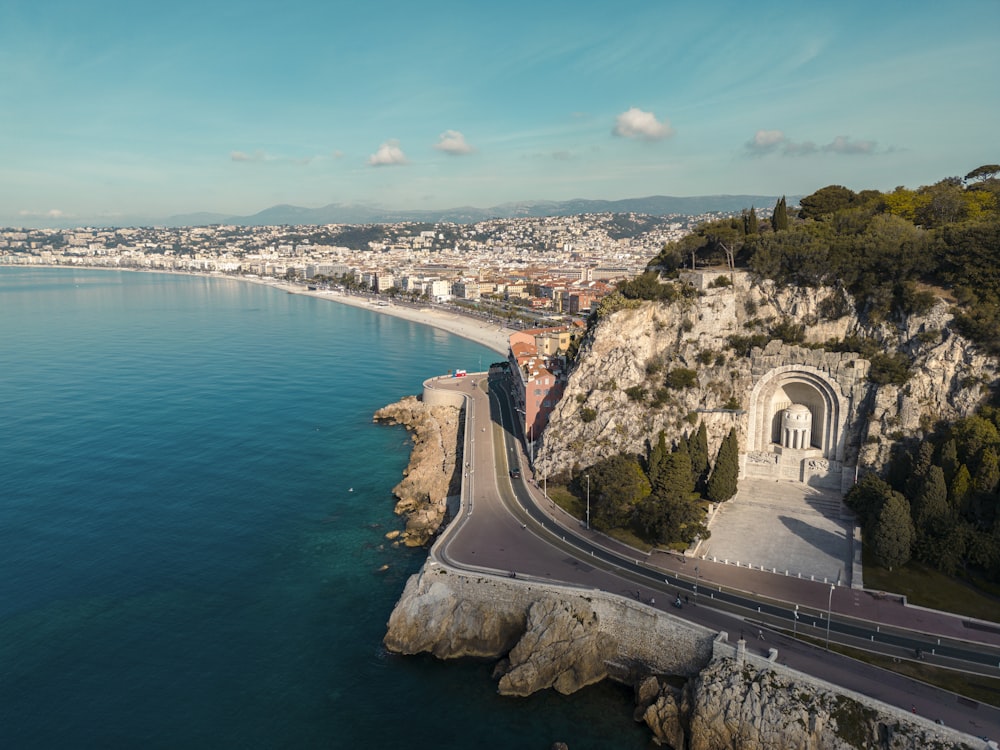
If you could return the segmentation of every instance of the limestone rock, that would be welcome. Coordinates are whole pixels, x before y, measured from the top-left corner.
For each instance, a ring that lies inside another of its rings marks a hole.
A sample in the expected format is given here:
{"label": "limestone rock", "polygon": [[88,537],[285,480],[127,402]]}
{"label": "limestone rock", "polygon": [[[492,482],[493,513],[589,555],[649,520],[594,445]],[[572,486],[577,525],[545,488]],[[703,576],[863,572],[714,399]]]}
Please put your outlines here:
{"label": "limestone rock", "polygon": [[546,598],[532,604],[528,613],[525,633],[509,655],[510,666],[499,682],[500,694],[524,696],[551,687],[563,694],[570,694],[586,686],[603,680],[607,675],[606,661],[618,650],[611,636],[599,631],[596,612],[581,601],[569,602]]}
{"label": "limestone rock", "polygon": [[443,524],[447,511],[447,498],[452,484],[456,477],[456,465],[458,458],[460,425],[458,408],[446,406],[428,406],[414,396],[409,396],[394,404],[384,407],[376,412],[374,420],[403,425],[411,432],[413,444],[409,465],[404,472],[404,479],[392,489],[398,501],[394,512],[407,517],[406,529],[402,536],[403,542],[410,547],[426,545]]}
{"label": "limestone rock", "polygon": [[718,659],[692,681],[692,714],[690,719],[689,750],[849,750],[869,747],[890,750],[911,750],[957,748],[964,747],[950,730],[928,726],[919,720],[902,719],[899,713],[884,713],[874,704],[868,704],[769,669],[759,669],[747,664],[739,665],[732,659]]}
{"label": "limestone rock", "polygon": [[[897,325],[865,321],[856,314],[854,303],[841,290],[783,287],[736,272],[732,286],[712,288],[701,282],[699,297],[671,302],[646,302],[637,308],[620,310],[601,321],[582,344],[563,394],[544,432],[536,461],[539,474],[553,476],[619,453],[645,453],[647,444],[662,428],[670,437],[690,433],[700,420],[706,425],[712,455],[730,429],[735,426],[742,447],[746,445],[751,391],[768,368],[806,364],[820,370],[841,388],[851,405],[852,417],[846,427],[845,461],[851,466],[859,460],[864,468],[882,468],[896,440],[921,436],[933,421],[957,419],[973,412],[1000,376],[1000,361],[983,353],[951,327],[952,317],[943,301],[924,316],[911,316]],[[776,340],[744,357],[734,352],[727,338],[764,332],[781,320],[804,326],[806,344],[854,336],[877,341],[888,354],[901,350],[912,356],[912,375],[904,386],[872,384],[868,380],[869,363],[855,354],[842,354],[789,345]],[[664,402],[654,407],[651,397],[664,386],[664,374],[677,367],[696,371],[697,387],[666,391]],[[630,399],[625,390],[638,387],[646,390],[645,400]],[[583,408],[594,410],[597,418],[585,423],[580,413]],[[700,274],[689,275],[696,283]]]}
{"label": "limestone rock", "polygon": [[650,676],[640,686],[637,692],[637,720],[644,721],[653,733],[656,744],[680,750],[687,747],[685,743],[686,729],[689,723],[690,708],[686,691],[675,688],[668,684],[662,684],[654,677]]}
{"label": "limestone rock", "polygon": [[400,599],[390,617],[384,643],[390,651],[406,654],[428,652],[441,659],[467,656],[496,658],[506,654],[525,630],[525,617],[523,611],[501,607],[486,607],[462,597],[452,588],[445,574],[424,573],[411,576]]}

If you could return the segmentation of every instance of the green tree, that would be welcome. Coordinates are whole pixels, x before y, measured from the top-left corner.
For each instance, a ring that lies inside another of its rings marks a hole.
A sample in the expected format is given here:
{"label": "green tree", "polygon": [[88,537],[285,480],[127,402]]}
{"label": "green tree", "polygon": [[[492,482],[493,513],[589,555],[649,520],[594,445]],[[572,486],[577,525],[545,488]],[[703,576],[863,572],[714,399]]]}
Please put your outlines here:
{"label": "green tree", "polygon": [[682,440],[674,451],[667,456],[663,492],[667,497],[676,498],[686,498],[693,492],[692,471],[692,466],[686,443]]}
{"label": "green tree", "polygon": [[734,496],[737,490],[739,465],[738,464],[738,444],[735,429],[731,428],[729,432],[720,445],[713,470],[707,484],[707,497],[714,502],[723,502]]}
{"label": "green tree", "polygon": [[648,476],[651,487],[651,492],[657,495],[661,495],[665,494],[666,482],[666,461],[668,453],[665,437],[665,433],[662,429],[659,433],[656,444],[651,448],[648,460]]}
{"label": "green tree", "polygon": [[843,186],[837,185],[831,185],[820,189],[811,195],[801,198],[800,203],[800,218],[807,218],[818,219],[849,207],[854,203],[857,197],[853,191]]}
{"label": "green tree", "polygon": [[786,199],[784,195],[777,202],[773,210],[771,218],[771,225],[774,232],[788,230],[788,221]]}
{"label": "green tree", "polygon": [[893,491],[890,485],[873,472],[864,475],[848,492],[845,497],[845,503],[857,514],[862,527],[867,528],[877,519],[881,510]]}
{"label": "green tree", "polygon": [[759,231],[759,222],[753,205],[749,211],[744,210],[743,214],[744,228],[744,234],[752,237],[757,235]]}
{"label": "green tree", "polygon": [[599,528],[619,528],[627,526],[631,519],[637,504],[650,494],[650,484],[638,461],[633,457],[619,454],[602,460],[589,469],[592,519]]}
{"label": "green tree", "polygon": [[872,550],[877,564],[890,570],[903,565],[910,560],[914,538],[914,529],[907,502],[903,496],[892,491],[879,513],[871,529],[871,538]]}
{"label": "green tree", "polygon": [[911,511],[916,529],[921,529],[931,521],[944,518],[949,515],[950,507],[948,502],[947,487],[942,469],[938,466],[932,465],[928,469],[921,486],[911,504]]}
{"label": "green tree", "polygon": [[977,492],[987,494],[994,492],[1000,482],[1000,464],[998,464],[998,456],[996,450],[992,447],[987,447],[982,452],[979,464],[973,482],[973,487]]}
{"label": "green tree", "polygon": [[956,511],[964,513],[967,507],[968,500],[972,485],[972,479],[966,464],[961,464],[957,470],[949,488],[949,502],[952,508]]}
{"label": "green tree", "polygon": [[979,167],[969,172],[964,178],[965,183],[992,179],[1000,173],[1000,165],[992,164],[987,164]]}
{"label": "green tree", "polygon": [[952,438],[945,441],[941,446],[939,452],[939,458],[938,462],[944,473],[945,482],[950,485],[953,480],[958,469],[959,464],[958,459],[957,445],[955,440]]}
{"label": "green tree", "polygon": [[924,441],[920,445],[914,458],[907,482],[905,493],[906,497],[912,501],[919,493],[924,484],[928,472],[933,464],[934,447],[931,443]]}
{"label": "green tree", "polygon": [[709,459],[706,423],[701,422],[697,431],[689,439],[688,451],[691,462],[693,482],[696,491],[703,494],[705,487],[705,482],[710,467]]}

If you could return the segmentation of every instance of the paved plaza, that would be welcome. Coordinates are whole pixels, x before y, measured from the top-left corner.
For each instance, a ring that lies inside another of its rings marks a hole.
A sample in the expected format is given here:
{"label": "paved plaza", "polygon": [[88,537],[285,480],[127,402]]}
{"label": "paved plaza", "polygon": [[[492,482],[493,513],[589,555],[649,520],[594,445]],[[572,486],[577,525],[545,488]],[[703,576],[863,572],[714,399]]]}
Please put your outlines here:
{"label": "paved plaza", "polygon": [[697,555],[740,564],[805,578],[850,584],[852,552],[853,516],[842,503],[840,493],[811,487],[801,483],[763,479],[741,479],[737,496],[722,504],[710,523],[711,537],[697,549]]}

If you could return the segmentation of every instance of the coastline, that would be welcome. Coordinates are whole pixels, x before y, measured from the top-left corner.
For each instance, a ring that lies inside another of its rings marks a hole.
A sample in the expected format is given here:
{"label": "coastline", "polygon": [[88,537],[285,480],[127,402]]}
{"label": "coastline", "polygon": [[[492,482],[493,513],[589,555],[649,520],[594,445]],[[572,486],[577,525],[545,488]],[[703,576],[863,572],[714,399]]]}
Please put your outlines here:
{"label": "coastline", "polygon": [[124,271],[138,273],[157,273],[227,279],[272,287],[293,294],[309,296],[351,306],[433,327],[477,343],[506,357],[509,347],[509,336],[514,330],[428,305],[413,307],[391,303],[383,306],[373,304],[371,298],[342,292],[311,290],[301,286],[276,279],[256,278],[220,273],[205,273],[170,270],[118,267],[77,265],[43,264],[17,265],[12,263],[11,268],[67,268],[102,271]]}
{"label": "coastline", "polygon": [[[379,313],[430,326],[478,343],[506,357],[509,345],[509,335],[514,332],[512,329],[481,321],[457,313],[435,308],[429,305],[414,307],[392,303],[384,305],[376,305],[371,298],[332,291],[312,291],[287,282],[249,279],[242,279],[250,282],[263,284],[295,294],[300,294],[368,310]],[[239,278],[224,275],[223,278]]]}

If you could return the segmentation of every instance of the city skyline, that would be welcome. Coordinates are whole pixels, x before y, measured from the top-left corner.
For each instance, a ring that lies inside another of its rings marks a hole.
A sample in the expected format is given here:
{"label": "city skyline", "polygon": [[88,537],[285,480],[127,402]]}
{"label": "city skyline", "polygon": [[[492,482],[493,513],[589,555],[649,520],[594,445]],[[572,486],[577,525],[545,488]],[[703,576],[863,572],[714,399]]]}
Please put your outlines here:
{"label": "city skyline", "polygon": [[428,8],[389,0],[356,8],[297,1],[286,5],[182,2],[144,9],[105,0],[90,4],[14,1],[0,11],[0,92],[10,108],[0,148],[0,225],[73,224],[75,219],[158,217],[203,211],[245,216],[279,203],[315,207],[336,203],[360,203],[402,209],[485,207],[513,201],[630,198],[648,195],[807,194],[827,184],[890,190],[900,183],[915,188],[996,160],[992,129],[1000,113],[994,78],[1000,59],[993,37],[1000,24],[1000,3],[964,0],[945,5],[850,2],[822,9],[765,1],[752,7],[733,2],[643,4],[622,9],[593,4],[512,2],[501,10],[442,2]]}

